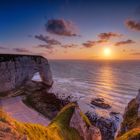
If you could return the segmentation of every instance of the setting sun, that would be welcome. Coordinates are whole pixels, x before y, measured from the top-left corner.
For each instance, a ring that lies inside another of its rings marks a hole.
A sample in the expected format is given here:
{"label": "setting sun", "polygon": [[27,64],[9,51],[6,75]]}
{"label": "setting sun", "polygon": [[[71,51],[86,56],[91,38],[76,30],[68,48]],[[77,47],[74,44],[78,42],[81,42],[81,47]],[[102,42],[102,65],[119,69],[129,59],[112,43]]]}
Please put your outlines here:
{"label": "setting sun", "polygon": [[103,52],[105,56],[110,56],[111,54],[111,49],[109,48],[104,48]]}

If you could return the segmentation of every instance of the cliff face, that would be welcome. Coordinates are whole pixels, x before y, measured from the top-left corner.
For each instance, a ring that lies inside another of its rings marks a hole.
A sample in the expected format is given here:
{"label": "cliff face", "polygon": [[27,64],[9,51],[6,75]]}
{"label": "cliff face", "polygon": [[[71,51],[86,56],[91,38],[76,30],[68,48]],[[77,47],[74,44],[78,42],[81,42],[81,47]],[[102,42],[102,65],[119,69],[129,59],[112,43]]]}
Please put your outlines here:
{"label": "cliff face", "polygon": [[33,75],[37,72],[39,72],[40,76],[41,76],[42,82],[48,86],[51,86],[52,84],[52,77],[49,65],[47,59],[44,58],[40,56],[22,55],[14,55],[4,54],[0,54],[0,92],[5,92],[11,90],[20,86],[27,81],[32,79]]}
{"label": "cliff face", "polygon": [[85,114],[84,115],[78,106],[77,107],[76,106],[72,117],[70,121],[70,125],[71,127],[76,129],[76,131],[77,129],[80,135],[81,136],[85,139],[83,140],[102,140],[101,133],[99,129],[91,124],[89,120]]}
{"label": "cliff face", "polygon": [[127,106],[123,117],[124,119],[121,125],[121,129],[119,133],[118,138],[117,140],[140,140],[140,89],[139,92],[137,96],[128,103],[128,106]]}

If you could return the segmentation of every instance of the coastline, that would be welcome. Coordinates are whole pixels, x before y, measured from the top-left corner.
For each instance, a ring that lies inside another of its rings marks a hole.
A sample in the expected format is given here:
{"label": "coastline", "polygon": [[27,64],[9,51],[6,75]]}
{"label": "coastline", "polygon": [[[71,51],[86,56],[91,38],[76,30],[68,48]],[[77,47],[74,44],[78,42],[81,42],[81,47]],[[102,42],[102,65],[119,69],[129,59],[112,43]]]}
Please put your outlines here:
{"label": "coastline", "polygon": [[1,102],[1,109],[13,118],[17,120],[18,121],[26,123],[30,123],[39,124],[46,126],[50,123],[50,120],[42,115],[42,114],[33,109],[34,108],[29,107],[23,103],[23,101],[22,96],[19,96],[15,97],[10,97],[5,99],[1,99],[0,104]]}

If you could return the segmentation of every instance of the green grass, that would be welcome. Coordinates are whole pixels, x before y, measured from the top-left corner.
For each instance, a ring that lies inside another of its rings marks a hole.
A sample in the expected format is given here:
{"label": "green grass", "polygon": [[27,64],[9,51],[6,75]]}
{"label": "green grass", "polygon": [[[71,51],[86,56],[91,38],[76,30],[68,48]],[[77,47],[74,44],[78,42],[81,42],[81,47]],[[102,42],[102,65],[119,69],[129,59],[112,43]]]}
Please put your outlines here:
{"label": "green grass", "polygon": [[4,122],[8,124],[13,127],[13,129],[17,131],[20,135],[26,135],[28,139],[29,140],[83,140],[83,138],[79,135],[78,131],[74,128],[71,128],[69,125],[70,121],[75,109],[76,105],[77,104],[71,103],[67,105],[58,113],[58,114],[49,125],[50,126],[46,127],[41,125],[36,124],[26,123],[19,122],[11,118],[1,110],[0,111],[0,121]]}
{"label": "green grass", "polygon": [[46,134],[47,128],[44,126],[42,126],[37,124],[25,123],[19,122],[15,120],[9,116],[7,115],[9,114],[7,114],[0,109],[0,121],[6,124],[7,124],[12,128],[14,129],[12,130],[16,130],[19,134],[24,135],[26,135],[27,136],[29,140],[46,140],[47,132]]}
{"label": "green grass", "polygon": [[[125,132],[134,128],[140,127],[140,118],[138,116],[138,103],[137,105],[135,99],[133,99],[128,105],[128,110],[126,112],[124,116],[124,120],[122,124],[122,126],[121,135],[125,133]],[[125,129],[126,127],[127,129],[128,130]]]}
{"label": "green grass", "polygon": [[75,103],[71,103],[67,105],[66,105],[58,114],[52,121],[50,125],[48,127],[51,131],[52,132],[56,131],[54,132],[59,135],[62,139],[63,140],[63,139],[66,140],[83,140],[83,138],[79,135],[78,131],[74,128],[69,127],[69,124],[72,116],[74,112],[75,108],[77,105]]}
{"label": "green grass", "polygon": [[81,110],[80,114],[84,122],[86,123],[87,127],[90,127],[91,125],[91,123],[88,118],[85,114],[84,115],[82,111]]}
{"label": "green grass", "polygon": [[124,115],[124,119],[122,124],[120,133],[119,134],[117,139],[115,140],[139,140],[140,138],[140,118],[138,116],[138,109],[139,105],[136,103],[136,99],[134,99],[130,101],[128,105],[127,109]]}

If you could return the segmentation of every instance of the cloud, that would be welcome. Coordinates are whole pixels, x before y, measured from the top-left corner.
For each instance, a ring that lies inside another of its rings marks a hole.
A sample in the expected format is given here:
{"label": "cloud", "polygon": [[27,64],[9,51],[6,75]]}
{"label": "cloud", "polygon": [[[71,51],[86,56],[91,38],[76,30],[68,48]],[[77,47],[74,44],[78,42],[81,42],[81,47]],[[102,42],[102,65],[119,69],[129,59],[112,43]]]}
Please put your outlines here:
{"label": "cloud", "polygon": [[126,23],[125,23],[128,28],[136,31],[140,31],[140,22],[136,21],[129,19],[131,20],[127,20]]}
{"label": "cloud", "polygon": [[[46,53],[49,54],[53,54],[54,50],[53,51],[54,48],[55,47],[47,44],[41,44],[35,47],[38,48],[42,48],[47,49]],[[44,52],[40,54],[46,54]]]}
{"label": "cloud", "polygon": [[61,45],[61,47],[66,48],[74,48],[78,46],[77,44],[64,44],[66,45]]}
{"label": "cloud", "polygon": [[107,42],[107,40],[99,40],[95,41],[88,41],[82,44],[84,47],[89,48],[90,48],[99,44],[101,44]]}
{"label": "cloud", "polygon": [[136,42],[130,39],[124,41],[120,41],[116,43],[115,42],[115,46],[119,46],[131,44],[135,43]]}
{"label": "cloud", "polygon": [[53,46],[46,44],[41,45],[43,44],[41,44],[36,47],[38,48],[42,48],[49,49],[53,49]]}
{"label": "cloud", "polygon": [[88,41],[84,43],[83,42],[83,46],[87,48],[90,48],[96,45],[96,41]]}
{"label": "cloud", "polygon": [[101,33],[97,36],[102,40],[108,40],[115,37],[121,37],[122,35],[123,34],[119,34],[114,32],[107,32],[105,33]]}
{"label": "cloud", "polygon": [[75,23],[73,23],[70,21],[69,21],[62,19],[49,19],[51,20],[47,20],[49,21],[45,24],[46,30],[50,33],[63,36],[78,36],[76,33],[76,28],[74,24]]}
{"label": "cloud", "polygon": [[[38,48],[44,48],[52,50],[54,49],[54,46],[45,44],[41,45],[43,44],[41,44],[36,47]],[[78,46],[77,44],[64,44],[66,45],[62,45],[59,47],[66,48],[74,48]]]}
{"label": "cloud", "polygon": [[58,40],[50,38],[49,36],[45,36],[41,34],[39,35],[35,35],[35,38],[44,42],[50,45],[61,45],[61,44]]}
{"label": "cloud", "polygon": [[13,48],[14,51],[22,53],[32,53],[30,51],[24,48]]}
{"label": "cloud", "polygon": [[73,48],[79,45],[75,44],[63,44],[57,40],[56,39],[52,39],[48,36],[44,36],[40,34],[41,35],[35,35],[35,38],[40,40],[46,43],[47,44],[41,44],[35,47],[38,48],[43,48],[50,49],[50,50],[54,49],[55,45],[58,45],[63,48]]}
{"label": "cloud", "polygon": [[136,55],[134,56],[140,55],[140,52],[136,52],[134,53],[130,53],[130,55]]}

